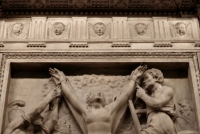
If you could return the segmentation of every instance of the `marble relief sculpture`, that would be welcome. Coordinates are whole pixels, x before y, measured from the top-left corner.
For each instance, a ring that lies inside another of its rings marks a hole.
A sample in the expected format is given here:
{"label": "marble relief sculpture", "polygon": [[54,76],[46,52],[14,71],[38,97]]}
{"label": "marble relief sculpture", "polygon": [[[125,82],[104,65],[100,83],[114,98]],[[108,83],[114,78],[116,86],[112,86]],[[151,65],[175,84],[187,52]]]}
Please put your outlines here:
{"label": "marble relief sculpture", "polygon": [[54,130],[53,134],[72,134],[71,125],[69,125],[67,120],[63,119],[58,119],[57,125],[55,127],[55,132]]}
{"label": "marble relief sculpture", "polygon": [[69,23],[66,25],[65,25],[61,22],[57,22],[53,24],[52,25],[49,21],[48,26],[48,35],[49,37],[47,38],[54,39],[68,39],[70,36],[70,32],[71,24]]}
{"label": "marble relief sculpture", "polygon": [[147,25],[146,25],[143,23],[138,23],[135,25],[135,29],[139,36],[140,35],[145,35],[147,31],[147,27],[148,29]]}
{"label": "marble relief sculpture", "polygon": [[172,87],[162,86],[164,79],[163,75],[161,71],[155,68],[147,70],[144,74],[144,79],[143,81],[144,85],[144,89],[143,89],[138,85],[137,84],[137,89],[136,96],[141,99],[146,103],[147,111],[147,117],[148,115],[147,122],[147,127],[141,130],[141,134],[176,134],[174,124],[171,118],[175,115],[174,93]]}
{"label": "marble relief sculpture", "polygon": [[170,23],[170,28],[172,37],[175,38],[184,38],[182,37],[187,38],[192,38],[192,28],[191,23],[185,24],[187,23],[182,22],[178,22],[175,24]]}
{"label": "marble relief sculpture", "polygon": [[[54,89],[41,101],[32,107],[29,111],[25,112],[23,110],[17,109],[11,111],[13,112],[9,112],[10,114],[10,118],[8,126],[4,133],[5,134],[23,134],[21,133],[28,134],[50,134],[51,130],[53,130],[56,124],[57,124],[58,116],[58,105],[60,98],[61,93],[60,89],[56,88],[57,89]],[[48,118],[43,123],[43,117],[41,116],[42,112],[46,109],[47,105],[50,104],[51,102],[52,104],[49,108],[48,112],[49,112]],[[10,104],[10,106],[25,106],[25,103],[22,101],[15,101]]]}
{"label": "marble relief sculpture", "polygon": [[[176,116],[174,98],[174,92],[172,88],[167,86],[163,86],[164,77],[162,72],[155,68],[147,70],[147,65],[141,65],[133,71],[130,76],[114,76],[94,75],[72,76],[65,76],[65,74],[57,69],[48,69],[52,77],[44,87],[42,91],[44,98],[26,112],[18,107],[25,107],[25,102],[23,101],[17,100],[9,104],[8,120],[9,122],[4,134],[20,134],[24,133],[29,134],[88,134],[135,134],[133,133],[142,134],[175,134],[178,132],[187,132],[197,134],[197,128],[191,100],[184,100],[179,102],[180,110],[180,115]],[[145,104],[147,121],[141,118],[145,117],[138,114],[134,117],[132,114],[125,114],[124,120],[118,113],[122,110],[126,108],[128,100],[131,101],[137,99],[138,101],[134,105],[137,109],[144,110],[143,104]],[[138,133],[135,129],[136,125],[135,126],[134,118],[136,118],[140,121],[142,128]],[[116,126],[116,119],[121,119],[122,125],[117,125],[117,129],[113,126]],[[74,116],[77,123],[74,123],[70,121],[71,116]],[[81,127],[77,129],[77,125],[85,127],[85,130]],[[63,101],[60,102],[61,93],[63,97]],[[139,81],[143,83],[140,88]],[[68,108],[70,112],[63,110]],[[45,112],[49,113],[43,116]],[[92,88],[92,90],[88,90],[88,88]],[[134,93],[136,90],[136,97]],[[142,104],[139,103],[143,100]],[[80,128],[83,132],[79,131]],[[81,117],[81,119],[76,117]]]}
{"label": "marble relief sculpture", "polygon": [[29,23],[25,23],[25,24],[18,22],[14,23],[8,23],[7,34],[7,38],[10,39],[27,39],[28,35],[29,25]]}
{"label": "marble relief sculpture", "polygon": [[109,22],[106,26],[104,23],[100,22],[96,23],[94,25],[90,23],[89,24],[89,39],[109,39],[111,35],[111,25]]}
{"label": "marble relief sculpture", "polygon": [[134,24],[130,23],[129,26],[130,27],[129,30],[131,38],[137,38],[135,37],[144,38],[151,38],[153,37],[151,23],[147,24],[143,23],[138,23]]}
{"label": "marble relief sculpture", "polygon": [[178,103],[180,107],[179,113],[180,111],[180,115],[177,115],[175,118],[175,122],[176,130],[179,132],[183,131],[190,130],[190,132],[196,132],[197,134],[197,130],[195,116],[193,112],[193,105],[191,100],[183,100]]}
{"label": "marble relief sculpture", "polygon": [[113,123],[113,121],[117,113],[121,108],[122,106],[126,104],[128,99],[134,91],[135,83],[138,79],[143,73],[146,69],[147,67],[145,64],[144,66],[140,66],[133,71],[130,77],[130,78],[125,85],[124,88],[123,92],[119,95],[115,101],[107,105],[105,105],[106,100],[105,99],[103,92],[97,90],[90,93],[86,99],[87,105],[86,105],[77,98],[71,86],[69,81],[66,77],[63,72],[56,69],[51,69],[49,70],[51,75],[61,83],[62,88],[62,92],[68,102],[77,110],[84,120],[86,125],[87,130],[87,134],[112,134],[114,121]]}

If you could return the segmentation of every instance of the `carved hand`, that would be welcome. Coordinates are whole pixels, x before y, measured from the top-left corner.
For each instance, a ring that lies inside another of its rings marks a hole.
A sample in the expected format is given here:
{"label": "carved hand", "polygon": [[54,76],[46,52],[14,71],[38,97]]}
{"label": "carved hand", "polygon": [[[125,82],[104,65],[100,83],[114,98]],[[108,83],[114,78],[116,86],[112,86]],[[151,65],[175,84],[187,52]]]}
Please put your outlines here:
{"label": "carved hand", "polygon": [[137,89],[136,96],[136,97],[141,98],[142,98],[142,95],[143,97],[146,93],[144,89],[142,88],[137,84],[136,89]]}
{"label": "carved hand", "polygon": [[53,68],[55,69],[50,68],[49,71],[51,75],[52,76],[60,81],[61,81],[65,80],[65,76],[63,72],[58,70],[59,69]]}
{"label": "carved hand", "polygon": [[146,72],[147,66],[148,65],[141,65],[138,67],[133,71],[132,70],[131,77],[134,81],[135,80],[141,76],[144,72],[145,70]]}

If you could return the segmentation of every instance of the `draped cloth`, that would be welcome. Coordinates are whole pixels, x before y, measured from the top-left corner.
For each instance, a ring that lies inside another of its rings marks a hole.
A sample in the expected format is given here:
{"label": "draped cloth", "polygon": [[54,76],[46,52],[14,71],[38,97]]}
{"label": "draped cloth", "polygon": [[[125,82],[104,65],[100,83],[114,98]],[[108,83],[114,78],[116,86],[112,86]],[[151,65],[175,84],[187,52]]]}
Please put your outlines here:
{"label": "draped cloth", "polygon": [[44,126],[43,121],[43,117],[40,115],[37,116],[34,121],[31,121],[28,117],[27,115],[26,117],[25,113],[23,116],[22,114],[22,118],[25,120],[23,121],[29,124],[32,124],[37,131],[37,133],[46,134],[50,134],[49,130]]}
{"label": "draped cloth", "polygon": [[176,134],[176,133],[173,121],[172,120],[170,117],[170,116],[163,112],[155,112],[153,111],[148,115],[147,126],[148,124],[147,128],[143,129],[142,130],[140,134]]}

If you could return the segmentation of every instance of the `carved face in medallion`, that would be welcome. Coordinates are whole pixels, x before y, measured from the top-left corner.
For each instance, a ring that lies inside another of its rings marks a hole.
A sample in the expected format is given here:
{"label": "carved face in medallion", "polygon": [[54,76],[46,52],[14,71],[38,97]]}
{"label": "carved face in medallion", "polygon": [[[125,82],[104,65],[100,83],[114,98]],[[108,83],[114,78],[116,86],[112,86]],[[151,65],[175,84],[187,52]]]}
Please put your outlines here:
{"label": "carved face in medallion", "polygon": [[100,22],[96,23],[93,27],[94,32],[99,36],[101,36],[105,33],[106,27],[106,25]]}
{"label": "carved face in medallion", "polygon": [[186,24],[182,22],[179,22],[175,24],[175,28],[177,33],[181,36],[185,35],[187,31],[187,25]]}
{"label": "carved face in medallion", "polygon": [[138,23],[135,25],[135,29],[138,35],[145,35],[147,30],[147,25],[146,25],[143,23]]}
{"label": "carved face in medallion", "polygon": [[19,36],[21,33],[22,35],[23,28],[24,30],[24,25],[21,23],[16,23],[12,25],[12,31],[11,31],[14,35]]}
{"label": "carved face in medallion", "polygon": [[54,31],[55,35],[57,35],[57,36],[62,34],[65,29],[65,25],[64,24],[60,22],[56,22],[53,26],[53,33]]}

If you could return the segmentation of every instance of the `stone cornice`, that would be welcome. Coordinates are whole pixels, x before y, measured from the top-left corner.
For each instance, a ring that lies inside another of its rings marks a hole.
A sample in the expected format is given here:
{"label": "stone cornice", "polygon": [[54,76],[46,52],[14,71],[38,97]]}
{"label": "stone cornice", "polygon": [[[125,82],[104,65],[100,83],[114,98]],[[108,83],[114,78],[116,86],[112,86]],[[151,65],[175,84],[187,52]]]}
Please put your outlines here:
{"label": "stone cornice", "polygon": [[59,0],[50,0],[46,1],[36,0],[20,0],[22,1],[14,0],[1,0],[3,1],[0,5],[2,9],[2,16],[18,16],[25,15],[29,16],[36,15],[85,15],[89,16],[92,15],[110,15],[114,16],[115,15],[119,16],[120,15],[125,16],[129,15],[150,16],[169,16],[196,15],[198,10],[199,6],[198,0],[194,1],[194,0],[150,0],[142,0],[144,1],[138,0],[105,0],[101,1],[97,0],[84,0],[80,1],[76,0],[65,0],[67,1]]}

